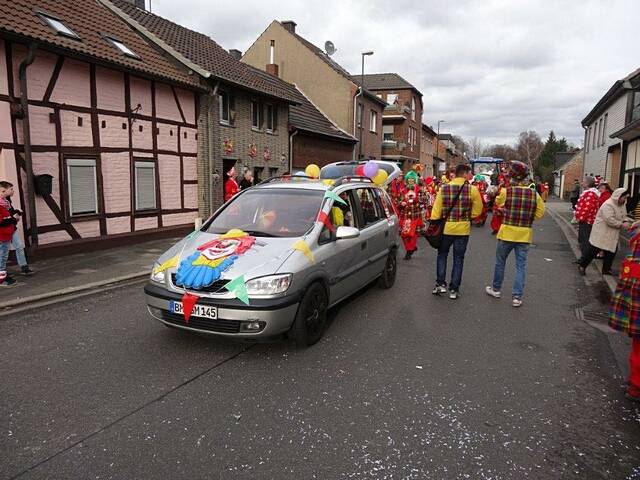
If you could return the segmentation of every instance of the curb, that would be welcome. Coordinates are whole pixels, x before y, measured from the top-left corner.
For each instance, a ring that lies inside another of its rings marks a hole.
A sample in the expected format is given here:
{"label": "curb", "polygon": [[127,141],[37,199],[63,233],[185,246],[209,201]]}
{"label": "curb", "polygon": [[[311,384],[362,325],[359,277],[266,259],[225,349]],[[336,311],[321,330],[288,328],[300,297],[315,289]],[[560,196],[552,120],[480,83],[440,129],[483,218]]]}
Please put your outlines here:
{"label": "curb", "polygon": [[29,304],[45,300],[59,296],[65,296],[82,292],[108,285],[120,283],[127,281],[145,277],[150,275],[151,270],[145,270],[117,277],[85,284],[79,286],[71,287],[36,295],[0,302],[0,310]]}

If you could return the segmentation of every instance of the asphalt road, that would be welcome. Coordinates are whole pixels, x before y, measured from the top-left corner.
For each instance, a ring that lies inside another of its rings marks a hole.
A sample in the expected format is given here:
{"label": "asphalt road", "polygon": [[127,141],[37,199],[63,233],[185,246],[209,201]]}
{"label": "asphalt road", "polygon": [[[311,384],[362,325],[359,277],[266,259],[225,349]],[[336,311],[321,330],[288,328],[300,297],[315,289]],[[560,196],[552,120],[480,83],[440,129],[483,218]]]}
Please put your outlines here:
{"label": "asphalt road", "polygon": [[[537,247],[531,250],[525,304],[520,310],[511,308],[508,294],[501,301],[487,297],[483,290],[491,276],[495,241],[486,229],[473,231],[459,300],[431,296],[435,273],[435,255],[421,239],[420,250],[409,263],[401,261],[398,282],[390,292],[370,287],[332,313],[333,324],[321,342],[308,350],[284,343],[250,345],[175,332],[147,318],[141,287],[127,287],[0,321],[0,477],[28,479],[483,479],[640,479],[640,411],[623,398],[622,378],[605,333],[576,318],[575,309],[596,299],[574,270],[568,244],[551,218],[545,218],[536,228]],[[511,266],[504,290],[507,294],[513,275]]]}

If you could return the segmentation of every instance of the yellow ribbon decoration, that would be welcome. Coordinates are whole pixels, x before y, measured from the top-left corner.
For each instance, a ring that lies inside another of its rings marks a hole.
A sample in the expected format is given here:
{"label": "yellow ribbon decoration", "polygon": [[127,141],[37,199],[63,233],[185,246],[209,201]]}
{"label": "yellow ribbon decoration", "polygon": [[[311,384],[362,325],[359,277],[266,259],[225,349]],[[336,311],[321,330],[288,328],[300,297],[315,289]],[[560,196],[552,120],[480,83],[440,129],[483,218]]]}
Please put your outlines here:
{"label": "yellow ribbon decoration", "polygon": [[315,263],[315,259],[314,256],[309,247],[305,241],[301,239],[301,240],[296,241],[292,246],[293,249],[301,252],[307,257],[309,261],[313,264]]}
{"label": "yellow ribbon decoration", "polygon": [[154,274],[162,272],[167,270],[170,268],[178,266],[179,256],[177,255],[164,262],[153,270]]}
{"label": "yellow ribbon decoration", "polygon": [[212,260],[210,260],[203,255],[201,253],[200,256],[194,261],[192,263],[193,266],[207,266],[211,268],[215,268],[219,266],[227,257],[220,258]]}

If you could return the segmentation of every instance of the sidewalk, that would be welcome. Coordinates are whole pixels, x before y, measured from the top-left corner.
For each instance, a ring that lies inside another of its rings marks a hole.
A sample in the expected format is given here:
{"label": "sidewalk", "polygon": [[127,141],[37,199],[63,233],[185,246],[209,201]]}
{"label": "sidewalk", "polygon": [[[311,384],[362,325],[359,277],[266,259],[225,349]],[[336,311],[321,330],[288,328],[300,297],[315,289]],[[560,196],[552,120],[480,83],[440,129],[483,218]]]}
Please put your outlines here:
{"label": "sidewalk", "polygon": [[[556,197],[549,197],[546,206],[547,210],[556,220],[566,233],[567,229],[575,235],[576,243],[571,245],[579,258],[579,249],[577,245],[578,225],[570,223],[573,218],[573,213],[570,203],[559,199]],[[613,266],[613,270],[620,272],[621,265],[626,255],[630,253],[629,239],[630,237],[627,231],[621,231],[618,251],[615,258]],[[617,277],[614,277],[601,275],[602,260],[595,259],[589,267],[591,269],[595,267],[613,293],[615,289]]]}
{"label": "sidewalk", "polygon": [[17,266],[9,267],[9,272],[20,284],[11,288],[0,288],[0,309],[5,309],[62,295],[89,290],[105,285],[144,277],[149,275],[154,262],[163,252],[180,239],[180,237],[150,241],[133,245],[43,260],[31,265],[36,274],[27,277],[16,273],[18,271]]}

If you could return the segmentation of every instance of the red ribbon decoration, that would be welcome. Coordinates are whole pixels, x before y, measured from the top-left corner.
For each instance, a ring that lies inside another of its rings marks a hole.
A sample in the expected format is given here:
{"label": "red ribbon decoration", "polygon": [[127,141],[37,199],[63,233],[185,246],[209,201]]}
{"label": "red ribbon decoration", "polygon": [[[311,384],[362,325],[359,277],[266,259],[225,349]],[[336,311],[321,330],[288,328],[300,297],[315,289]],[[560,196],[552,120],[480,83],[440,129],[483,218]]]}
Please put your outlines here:
{"label": "red ribbon decoration", "polygon": [[336,228],[335,227],[330,220],[328,216],[325,212],[321,211],[318,216],[317,221],[318,221],[324,224],[331,232],[335,232]]}
{"label": "red ribbon decoration", "polygon": [[190,317],[195,305],[200,298],[199,296],[195,295],[185,292],[182,298],[183,310],[183,314],[185,319],[185,323],[188,323]]}

